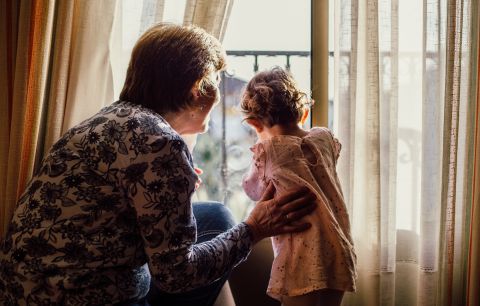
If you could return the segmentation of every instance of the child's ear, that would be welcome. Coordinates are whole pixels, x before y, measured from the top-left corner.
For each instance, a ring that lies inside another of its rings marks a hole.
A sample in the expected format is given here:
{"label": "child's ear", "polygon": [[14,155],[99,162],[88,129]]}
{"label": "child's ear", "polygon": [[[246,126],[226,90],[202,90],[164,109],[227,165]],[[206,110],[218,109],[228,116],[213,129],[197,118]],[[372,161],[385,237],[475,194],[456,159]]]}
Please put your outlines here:
{"label": "child's ear", "polygon": [[259,133],[261,133],[262,132],[264,128],[262,123],[258,120],[256,119],[251,118],[244,120],[251,126]]}
{"label": "child's ear", "polygon": [[304,125],[304,124],[306,121],[308,117],[309,113],[309,108],[306,108],[305,106],[304,111],[304,112],[300,121],[300,124],[303,125]]}

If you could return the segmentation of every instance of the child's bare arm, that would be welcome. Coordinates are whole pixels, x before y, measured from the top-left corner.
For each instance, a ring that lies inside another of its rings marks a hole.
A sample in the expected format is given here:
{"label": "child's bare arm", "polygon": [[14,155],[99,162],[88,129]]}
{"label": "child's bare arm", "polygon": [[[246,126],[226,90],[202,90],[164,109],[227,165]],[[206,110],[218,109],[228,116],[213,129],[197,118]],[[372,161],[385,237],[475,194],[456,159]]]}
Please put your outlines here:
{"label": "child's bare arm", "polygon": [[267,185],[264,171],[265,165],[265,153],[261,145],[257,145],[250,149],[254,152],[253,160],[249,170],[247,174],[243,177],[242,186],[245,192],[252,200],[259,201]]}

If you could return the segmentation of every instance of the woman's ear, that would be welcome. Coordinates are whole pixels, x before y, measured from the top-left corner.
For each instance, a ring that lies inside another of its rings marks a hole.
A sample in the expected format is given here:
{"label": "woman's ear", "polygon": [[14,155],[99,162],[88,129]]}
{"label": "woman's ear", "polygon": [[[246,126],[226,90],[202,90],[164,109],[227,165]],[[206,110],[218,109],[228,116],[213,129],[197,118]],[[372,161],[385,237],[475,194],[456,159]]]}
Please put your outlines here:
{"label": "woman's ear", "polygon": [[263,131],[264,127],[262,123],[258,119],[250,118],[248,119],[244,120],[258,132],[256,133],[261,133]]}
{"label": "woman's ear", "polygon": [[194,99],[194,100],[198,100],[198,99],[201,95],[199,86],[200,84],[200,80],[199,80],[197,81],[196,81],[190,91]]}
{"label": "woman's ear", "polygon": [[300,121],[300,124],[303,126],[307,119],[309,114],[309,108],[305,107],[304,110],[303,114]]}

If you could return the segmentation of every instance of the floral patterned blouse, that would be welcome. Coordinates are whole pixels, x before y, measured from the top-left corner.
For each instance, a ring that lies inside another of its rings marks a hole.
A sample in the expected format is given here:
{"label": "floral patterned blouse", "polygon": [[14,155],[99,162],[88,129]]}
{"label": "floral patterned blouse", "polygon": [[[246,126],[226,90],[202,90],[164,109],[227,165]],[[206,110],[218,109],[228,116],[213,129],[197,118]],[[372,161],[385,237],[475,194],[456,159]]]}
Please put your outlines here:
{"label": "floral patterned blouse", "polygon": [[151,279],[162,290],[170,292],[186,291],[206,284],[218,278],[245,259],[251,248],[252,242],[248,227],[243,223],[207,242],[196,245],[196,222],[192,213],[191,198],[198,178],[194,171],[191,155],[182,139],[161,116],[152,111],[127,102],[118,101],[103,109],[97,114],[71,129],[53,146],[21,197],[0,250],[0,305],[106,305],[144,297],[148,292]]}

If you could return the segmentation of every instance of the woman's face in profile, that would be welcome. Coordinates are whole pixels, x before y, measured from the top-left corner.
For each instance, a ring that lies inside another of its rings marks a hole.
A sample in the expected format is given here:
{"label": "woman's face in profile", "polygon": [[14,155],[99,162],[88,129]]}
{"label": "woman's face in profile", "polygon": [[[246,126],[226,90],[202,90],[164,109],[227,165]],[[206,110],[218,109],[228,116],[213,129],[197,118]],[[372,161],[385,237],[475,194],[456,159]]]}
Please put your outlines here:
{"label": "woman's face in profile", "polygon": [[201,95],[194,98],[195,100],[193,109],[191,110],[192,114],[191,120],[188,124],[190,130],[194,133],[205,133],[208,129],[210,118],[211,113],[214,108],[220,101],[220,95],[219,84],[221,80],[220,73],[219,71],[211,72],[207,77],[210,81],[207,83],[214,85],[212,88],[213,90],[207,95]]}

